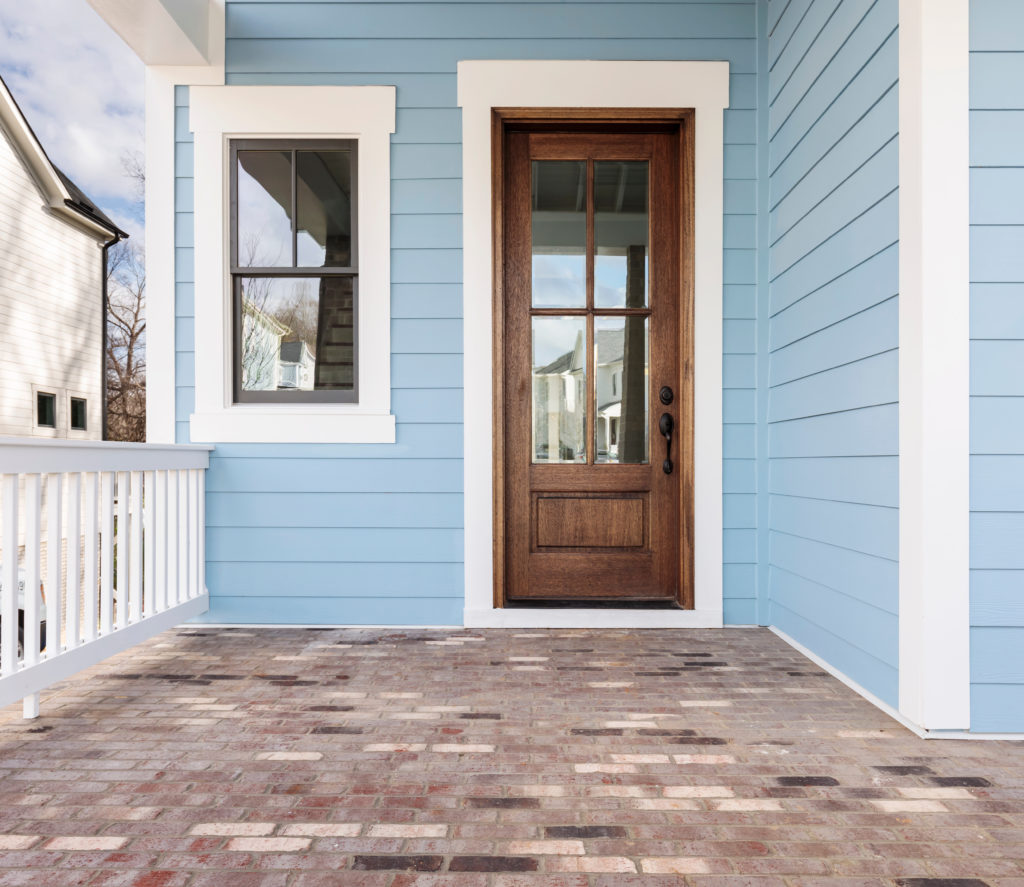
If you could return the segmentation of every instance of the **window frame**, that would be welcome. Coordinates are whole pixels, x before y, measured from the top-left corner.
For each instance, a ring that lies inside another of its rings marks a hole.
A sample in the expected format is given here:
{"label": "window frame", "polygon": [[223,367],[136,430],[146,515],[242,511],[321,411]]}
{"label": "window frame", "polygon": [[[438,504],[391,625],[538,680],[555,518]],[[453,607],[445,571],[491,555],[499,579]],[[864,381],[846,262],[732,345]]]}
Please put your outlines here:
{"label": "window frame", "polygon": [[[181,212],[194,211],[193,252],[180,251],[178,283],[187,294],[190,279],[194,281],[194,409],[178,407],[177,420],[188,420],[187,435],[192,442],[233,443],[395,443],[397,421],[391,409],[391,136],[395,130],[397,89],[393,86],[206,85],[189,87],[188,127],[193,133],[194,178],[187,192],[180,192]],[[229,246],[229,142],[233,139],[354,139],[358,142],[359,244],[359,401],[355,403],[234,403],[232,390],[231,323],[232,300]]]}
{"label": "window frame", "polygon": [[[68,431],[78,433],[89,431],[88,406],[88,398],[68,392]],[[80,427],[75,426],[74,421],[74,408],[76,400],[82,404],[84,424]]]}
{"label": "window frame", "polygon": [[[33,392],[35,396],[34,415],[34,420],[33,424],[37,429],[41,429],[50,432],[56,432],[59,427],[58,393],[56,389],[52,390],[36,389]],[[40,399],[45,397],[50,399],[50,408],[52,412],[53,420],[52,424],[45,424],[40,421]]]}
{"label": "window frame", "polygon": [[[239,138],[229,140],[229,271],[231,278],[231,357],[233,402],[237,404],[252,403],[359,403],[359,231],[358,140],[333,138],[315,139],[268,138],[264,139]],[[351,389],[307,390],[294,389],[257,391],[245,391],[242,387],[242,310],[240,280],[247,278],[352,278],[353,298],[353,384]],[[354,261],[348,266],[298,266],[298,219],[297,156],[299,151],[350,151],[350,173],[351,255]],[[293,264],[288,266],[241,266],[239,260],[238,151],[288,151],[291,155],[291,189],[289,213],[291,224],[291,257]]]}

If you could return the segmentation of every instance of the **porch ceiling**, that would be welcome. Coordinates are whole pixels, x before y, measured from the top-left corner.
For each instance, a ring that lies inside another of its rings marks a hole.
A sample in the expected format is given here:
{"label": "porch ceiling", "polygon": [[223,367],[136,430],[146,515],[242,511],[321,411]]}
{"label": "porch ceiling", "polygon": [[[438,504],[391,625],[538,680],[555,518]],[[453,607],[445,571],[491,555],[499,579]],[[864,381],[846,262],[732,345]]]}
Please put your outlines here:
{"label": "porch ceiling", "polygon": [[0,884],[176,885],[189,887],[440,884],[422,872],[445,872],[444,884],[505,886],[649,884],[652,875],[686,876],[695,884],[809,885],[823,879],[848,878],[847,884],[915,884],[904,879],[974,878],[993,887],[1020,886],[1024,873],[1023,742],[929,742],[915,737],[765,630],[607,631],[228,630],[197,627],[166,633],[48,694],[40,720],[25,722],[12,707],[0,713]]}

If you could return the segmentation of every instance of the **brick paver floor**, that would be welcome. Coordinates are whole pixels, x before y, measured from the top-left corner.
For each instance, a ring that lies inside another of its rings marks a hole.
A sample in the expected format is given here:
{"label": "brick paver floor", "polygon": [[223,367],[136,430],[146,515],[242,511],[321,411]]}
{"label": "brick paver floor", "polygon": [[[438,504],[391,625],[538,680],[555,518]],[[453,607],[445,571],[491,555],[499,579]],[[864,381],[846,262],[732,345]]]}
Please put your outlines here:
{"label": "brick paver floor", "polygon": [[923,741],[914,736],[765,630],[679,631],[422,631],[187,628],[163,635],[44,695],[42,718],[26,723],[14,707],[0,713],[0,885],[139,887],[572,887],[644,884],[959,887],[1024,887],[1024,742]]}

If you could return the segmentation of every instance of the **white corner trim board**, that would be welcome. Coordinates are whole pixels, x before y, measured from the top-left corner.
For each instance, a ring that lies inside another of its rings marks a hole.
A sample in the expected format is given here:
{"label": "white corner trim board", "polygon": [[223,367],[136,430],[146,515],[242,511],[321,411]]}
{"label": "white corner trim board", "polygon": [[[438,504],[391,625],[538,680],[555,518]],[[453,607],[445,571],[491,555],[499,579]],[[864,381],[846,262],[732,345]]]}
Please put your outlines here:
{"label": "white corner trim board", "polygon": [[969,43],[969,0],[899,0],[899,293],[899,502],[899,708],[902,715],[926,731],[967,729],[970,722],[969,571]]}
{"label": "white corner trim board", "polygon": [[223,67],[160,67],[148,66],[145,75],[145,155],[147,175],[145,184],[147,285],[146,299],[148,336],[147,345],[147,442],[175,443],[175,215],[176,211],[175,190],[176,173],[175,162],[175,85],[222,84],[224,79]]}
{"label": "white corner trim board", "polygon": [[[729,66],[727,62],[625,61],[463,61],[458,64],[458,103],[463,109],[464,350],[465,618],[466,625],[599,625],[614,616],[614,627],[648,627],[650,620],[642,611],[495,610],[493,606],[492,349],[491,113],[495,107],[628,108],[695,109],[695,472],[695,610],[673,613],[672,625],[702,627],[722,625],[722,448],[723,112],[729,102]],[[668,624],[662,612],[658,624]]]}
{"label": "white corner trim board", "polygon": [[[195,139],[195,315],[196,407],[190,423],[192,441],[218,442],[395,442],[395,419],[390,413],[390,135],[395,129],[395,88],[391,86],[216,86],[191,89],[190,123]],[[232,404],[230,322],[228,154],[230,138],[303,138],[346,138],[358,140],[358,193],[359,269],[358,354],[359,402],[355,404]]]}

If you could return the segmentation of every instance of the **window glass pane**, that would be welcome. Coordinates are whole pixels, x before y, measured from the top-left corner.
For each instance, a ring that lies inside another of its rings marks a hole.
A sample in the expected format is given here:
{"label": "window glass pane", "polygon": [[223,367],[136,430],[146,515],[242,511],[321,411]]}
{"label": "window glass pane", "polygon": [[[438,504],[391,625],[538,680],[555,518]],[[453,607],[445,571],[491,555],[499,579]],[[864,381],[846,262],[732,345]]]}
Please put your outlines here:
{"label": "window glass pane", "polygon": [[532,303],[534,307],[584,307],[586,302],[586,163],[574,161],[533,161],[532,166]]}
{"label": "window glass pane", "polygon": [[291,212],[292,186],[291,153],[287,151],[237,151],[237,262],[240,267],[287,267],[293,265]]}
{"label": "window glass pane", "polygon": [[352,265],[351,151],[346,150],[333,151],[297,151],[297,211],[298,215],[297,264],[301,267],[348,267]]}
{"label": "window glass pane", "polygon": [[595,354],[594,358],[597,411],[595,425],[596,447],[596,462],[643,463],[648,462],[648,353],[647,316],[595,317]]}
{"label": "window glass pane", "polygon": [[37,425],[45,427],[55,427],[55,395],[48,393],[37,393]]}
{"label": "window glass pane", "polygon": [[532,324],[533,462],[586,462],[585,432],[586,422],[586,319],[582,317],[533,317]]}
{"label": "window glass pane", "polygon": [[87,400],[79,398],[70,398],[70,422],[72,430],[87,430]]}
{"label": "window glass pane", "polygon": [[597,161],[594,165],[594,199],[595,203],[594,226],[595,242],[594,289],[595,306],[599,308],[645,307],[647,303],[648,253],[648,162]]}
{"label": "window glass pane", "polygon": [[241,328],[240,380],[242,392],[289,390],[307,391],[322,390],[353,391],[355,382],[354,307],[354,280],[350,277],[326,277],[322,278],[240,278]]}

